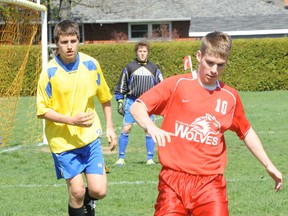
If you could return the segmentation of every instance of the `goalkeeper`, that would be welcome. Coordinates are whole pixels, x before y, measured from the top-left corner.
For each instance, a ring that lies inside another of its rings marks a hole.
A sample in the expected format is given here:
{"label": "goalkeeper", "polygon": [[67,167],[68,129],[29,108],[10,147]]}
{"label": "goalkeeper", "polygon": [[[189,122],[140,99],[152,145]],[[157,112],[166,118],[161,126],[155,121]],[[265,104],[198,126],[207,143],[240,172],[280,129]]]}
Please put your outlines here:
{"label": "goalkeeper", "polygon": [[[118,113],[123,115],[123,125],[119,139],[119,157],[115,164],[120,166],[125,164],[124,160],[126,148],[128,144],[129,134],[135,122],[129,111],[130,107],[135,101],[135,100],[145,92],[163,80],[163,77],[157,65],[153,64],[148,58],[150,47],[149,43],[145,41],[139,41],[135,46],[134,50],[136,57],[133,61],[127,64],[120,75],[118,83],[115,89],[115,98],[118,104]],[[147,162],[148,165],[155,164],[153,160],[154,152],[154,142],[150,135],[146,134]],[[154,115],[149,117],[154,121]]]}

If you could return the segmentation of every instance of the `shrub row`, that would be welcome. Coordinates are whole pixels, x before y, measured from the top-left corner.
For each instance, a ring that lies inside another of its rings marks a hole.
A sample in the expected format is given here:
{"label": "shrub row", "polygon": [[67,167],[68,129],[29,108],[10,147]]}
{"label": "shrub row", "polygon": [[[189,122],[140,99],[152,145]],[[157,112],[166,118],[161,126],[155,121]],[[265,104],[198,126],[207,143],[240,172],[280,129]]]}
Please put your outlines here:
{"label": "shrub row", "polygon": [[[221,81],[241,91],[257,91],[280,90],[288,90],[288,37],[283,38],[241,39],[234,39],[232,50],[227,66],[224,72],[221,76]],[[94,57],[99,61],[109,86],[110,86],[112,93],[124,66],[135,57],[134,50],[134,43],[120,43],[116,44],[103,44],[81,45],[78,50]],[[194,41],[164,42],[155,42],[151,43],[150,61],[158,64],[165,78],[175,74],[185,73],[190,72],[183,69],[183,57],[190,54],[192,58],[193,69],[197,69],[197,62],[195,58],[195,54],[200,45],[200,40]],[[22,89],[22,95],[34,94],[35,84],[35,80],[38,75],[39,67],[41,67],[41,46],[33,46],[31,50],[24,78],[24,85]],[[13,61],[13,67],[7,71],[3,71],[7,66],[4,65],[5,61],[0,64],[0,70],[1,88],[7,88],[11,83],[7,82],[3,83],[4,74],[11,76],[16,75],[18,66],[20,67],[22,59],[15,57]],[[5,47],[1,46],[0,50],[1,56],[6,51]],[[19,48],[19,53],[23,48]]]}

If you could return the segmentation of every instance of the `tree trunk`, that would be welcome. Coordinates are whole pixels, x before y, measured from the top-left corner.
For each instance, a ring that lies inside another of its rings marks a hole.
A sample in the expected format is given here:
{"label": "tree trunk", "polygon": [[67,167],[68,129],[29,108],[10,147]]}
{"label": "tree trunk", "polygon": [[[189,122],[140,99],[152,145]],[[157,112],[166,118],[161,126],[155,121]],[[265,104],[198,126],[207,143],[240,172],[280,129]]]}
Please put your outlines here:
{"label": "tree trunk", "polygon": [[59,11],[59,18],[60,20],[71,19],[71,0],[60,0]]}

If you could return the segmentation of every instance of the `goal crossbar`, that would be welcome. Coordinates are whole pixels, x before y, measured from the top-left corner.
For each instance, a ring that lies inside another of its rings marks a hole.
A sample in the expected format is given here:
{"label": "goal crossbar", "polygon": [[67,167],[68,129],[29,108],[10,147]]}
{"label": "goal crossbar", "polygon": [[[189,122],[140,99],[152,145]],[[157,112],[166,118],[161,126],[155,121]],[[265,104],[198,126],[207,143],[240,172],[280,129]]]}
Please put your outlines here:
{"label": "goal crossbar", "polygon": [[30,1],[24,0],[0,0],[0,2],[11,3],[12,3],[23,6],[29,8],[34,9],[40,11],[45,11],[48,9],[44,6]]}

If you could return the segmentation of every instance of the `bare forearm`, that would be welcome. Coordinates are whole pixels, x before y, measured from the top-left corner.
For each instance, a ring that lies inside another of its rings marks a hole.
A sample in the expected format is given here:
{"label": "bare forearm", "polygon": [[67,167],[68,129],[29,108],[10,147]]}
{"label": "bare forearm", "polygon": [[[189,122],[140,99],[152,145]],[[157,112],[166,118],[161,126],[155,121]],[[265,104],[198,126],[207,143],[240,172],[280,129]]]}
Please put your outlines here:
{"label": "bare forearm", "polygon": [[51,109],[49,111],[44,114],[38,117],[45,119],[46,120],[47,120],[59,123],[67,124],[71,124],[71,117],[69,116],[64,115],[57,112]]}
{"label": "bare forearm", "polygon": [[94,122],[95,113],[93,112],[87,112],[89,113],[81,112],[79,113],[74,116],[72,116],[61,114],[51,109],[49,111],[38,117],[43,119],[59,123],[82,127],[91,127]]}
{"label": "bare forearm", "polygon": [[106,128],[114,128],[114,126],[112,116],[112,110],[111,101],[109,101],[107,102],[102,104],[102,107],[103,109],[106,122]]}
{"label": "bare forearm", "polygon": [[171,134],[157,127],[157,126],[150,118],[146,109],[145,105],[139,102],[134,102],[136,103],[133,103],[130,109],[130,112],[137,123],[151,136],[154,141],[154,142],[158,143],[159,146],[163,146],[163,148],[166,144],[166,140],[168,142],[171,142]]}
{"label": "bare forearm", "polygon": [[268,166],[272,164],[272,163],[266,153],[260,140],[258,136],[252,128],[251,128],[244,140],[245,143],[247,147],[252,153],[260,162],[266,169],[267,167]]}
{"label": "bare forearm", "polygon": [[276,168],[267,155],[263,147],[259,138],[253,129],[250,129],[244,140],[245,143],[248,148],[254,155],[263,165],[270,176],[274,179],[275,183],[275,191],[279,191],[281,189],[282,185],[283,178],[281,172]]}
{"label": "bare forearm", "polygon": [[114,126],[112,118],[112,110],[111,101],[109,101],[107,102],[102,104],[102,106],[104,113],[106,121],[106,135],[108,142],[110,146],[110,150],[113,151],[117,145],[117,136],[114,129]]}
{"label": "bare forearm", "polygon": [[130,109],[130,112],[133,117],[139,126],[143,128],[146,132],[150,126],[155,126],[154,122],[151,120],[144,105],[143,104],[139,102],[134,102],[136,103],[133,103]]}

